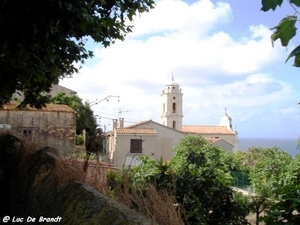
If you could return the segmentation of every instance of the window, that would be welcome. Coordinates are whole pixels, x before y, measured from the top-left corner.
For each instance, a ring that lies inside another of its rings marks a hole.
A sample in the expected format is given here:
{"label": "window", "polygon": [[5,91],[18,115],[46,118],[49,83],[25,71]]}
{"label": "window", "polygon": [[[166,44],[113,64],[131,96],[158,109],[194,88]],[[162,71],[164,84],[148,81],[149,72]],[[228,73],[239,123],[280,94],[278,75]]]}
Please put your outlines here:
{"label": "window", "polygon": [[23,132],[23,137],[28,140],[32,141],[33,134],[33,130],[29,129],[23,129],[22,134]]}
{"label": "window", "polygon": [[173,121],[173,129],[176,129],[176,121]]}
{"label": "window", "polygon": [[173,103],[173,113],[176,113],[176,103]]}
{"label": "window", "polygon": [[130,153],[142,153],[142,139],[131,139],[130,146]]}

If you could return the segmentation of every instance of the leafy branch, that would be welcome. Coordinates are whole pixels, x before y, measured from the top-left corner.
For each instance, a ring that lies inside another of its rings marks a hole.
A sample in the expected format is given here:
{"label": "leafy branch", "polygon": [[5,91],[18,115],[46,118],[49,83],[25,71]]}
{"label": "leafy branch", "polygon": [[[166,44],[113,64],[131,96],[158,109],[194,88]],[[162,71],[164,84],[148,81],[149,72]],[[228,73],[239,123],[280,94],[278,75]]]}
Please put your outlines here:
{"label": "leafy branch", "polygon": [[[282,46],[286,47],[294,36],[296,35],[297,31],[296,23],[298,19],[297,15],[300,15],[299,11],[298,11],[297,7],[300,7],[300,0],[287,0],[289,4],[290,4],[294,11],[294,15],[288,15],[280,21],[278,25],[270,29],[275,31],[274,32],[271,36],[272,44],[273,45],[276,40],[280,38],[281,44]],[[282,5],[283,1],[284,0],[262,0],[262,6],[261,10],[265,12],[271,10],[275,11],[277,7]],[[300,67],[300,45],[298,45],[295,49],[294,48],[288,56],[285,62],[287,62],[290,58],[295,57],[293,66],[298,67]]]}

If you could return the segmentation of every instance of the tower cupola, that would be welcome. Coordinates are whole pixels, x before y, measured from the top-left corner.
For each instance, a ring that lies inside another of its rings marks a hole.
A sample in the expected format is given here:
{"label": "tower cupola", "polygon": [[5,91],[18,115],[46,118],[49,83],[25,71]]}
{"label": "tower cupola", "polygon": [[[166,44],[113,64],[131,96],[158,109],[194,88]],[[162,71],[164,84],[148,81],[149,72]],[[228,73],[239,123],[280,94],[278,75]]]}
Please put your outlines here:
{"label": "tower cupola", "polygon": [[225,126],[229,129],[233,131],[234,130],[232,126],[232,118],[227,114],[227,110],[225,107],[225,112],[223,116],[221,118],[220,122],[220,126]]}

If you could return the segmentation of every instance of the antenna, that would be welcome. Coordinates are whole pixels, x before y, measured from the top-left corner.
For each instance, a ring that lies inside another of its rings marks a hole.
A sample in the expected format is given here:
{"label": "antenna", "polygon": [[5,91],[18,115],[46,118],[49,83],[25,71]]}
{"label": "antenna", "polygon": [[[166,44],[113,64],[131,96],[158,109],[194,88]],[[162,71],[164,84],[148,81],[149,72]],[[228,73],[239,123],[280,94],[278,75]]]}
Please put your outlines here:
{"label": "antenna", "polygon": [[120,118],[123,112],[129,112],[133,110],[122,110],[124,111],[120,110],[118,112],[118,118]]}
{"label": "antenna", "polygon": [[120,96],[110,95],[109,95],[104,98],[100,100],[97,100],[97,98],[94,102],[90,102],[89,105],[90,107],[94,105],[96,105],[101,102],[105,100],[108,102],[110,98],[117,98],[119,103],[120,99]]}

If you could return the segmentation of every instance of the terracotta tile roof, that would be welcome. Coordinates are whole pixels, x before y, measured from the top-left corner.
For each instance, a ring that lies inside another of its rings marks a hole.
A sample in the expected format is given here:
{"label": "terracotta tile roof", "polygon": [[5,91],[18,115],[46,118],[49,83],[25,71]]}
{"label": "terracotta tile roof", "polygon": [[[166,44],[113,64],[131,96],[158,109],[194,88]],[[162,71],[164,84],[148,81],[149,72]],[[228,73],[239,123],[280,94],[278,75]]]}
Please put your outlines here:
{"label": "terracotta tile roof", "polygon": [[209,141],[213,144],[218,142],[221,141],[225,142],[229,145],[233,146],[233,145],[223,139],[214,137],[210,137],[212,138],[204,138]]}
{"label": "terracotta tile roof", "polygon": [[157,132],[152,128],[139,128],[141,129],[135,128],[137,129],[133,128],[117,128],[116,130],[117,134],[157,134]]}
{"label": "terracotta tile roof", "polygon": [[183,125],[182,127],[182,131],[185,132],[190,133],[207,134],[234,134],[234,131],[233,131],[229,129],[225,126],[210,126],[192,125]]}
{"label": "terracotta tile roof", "polygon": [[[25,111],[27,111],[25,110],[32,111],[48,111],[65,112],[74,112],[74,110],[70,107],[66,105],[58,104],[46,104],[46,107],[40,108],[42,109],[37,109],[29,106],[28,104],[25,109],[21,109]],[[0,110],[20,110],[16,107],[20,104],[15,102],[11,102],[9,103],[2,105],[4,106]]]}
{"label": "terracotta tile roof", "polygon": [[132,128],[137,126],[143,124],[151,122],[151,120],[144,120],[146,121],[141,121],[132,125],[124,127],[127,128]]}

